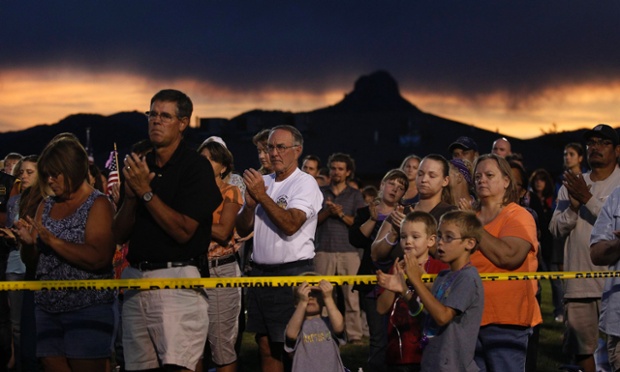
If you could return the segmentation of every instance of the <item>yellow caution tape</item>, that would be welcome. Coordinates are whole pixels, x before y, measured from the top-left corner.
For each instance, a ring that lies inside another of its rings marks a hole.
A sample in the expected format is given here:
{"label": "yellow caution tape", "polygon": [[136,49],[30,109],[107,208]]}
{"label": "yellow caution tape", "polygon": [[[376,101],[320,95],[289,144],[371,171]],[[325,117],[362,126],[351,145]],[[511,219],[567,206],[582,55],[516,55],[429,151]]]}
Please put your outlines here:
{"label": "yellow caution tape", "polygon": [[[299,285],[305,281],[312,285],[316,285],[320,280],[324,279],[335,285],[376,285],[376,275],[362,275],[358,276],[291,276],[257,277],[215,278],[169,278],[101,280],[73,280],[51,281],[10,281],[0,282],[0,291],[15,290],[122,290],[141,289],[183,289],[216,288],[278,287]],[[600,271],[598,272],[552,272],[484,273],[480,274],[482,281],[527,280],[572,279],[603,278],[613,278],[620,277],[620,271]],[[423,282],[432,283],[436,274],[427,274],[422,276]]]}

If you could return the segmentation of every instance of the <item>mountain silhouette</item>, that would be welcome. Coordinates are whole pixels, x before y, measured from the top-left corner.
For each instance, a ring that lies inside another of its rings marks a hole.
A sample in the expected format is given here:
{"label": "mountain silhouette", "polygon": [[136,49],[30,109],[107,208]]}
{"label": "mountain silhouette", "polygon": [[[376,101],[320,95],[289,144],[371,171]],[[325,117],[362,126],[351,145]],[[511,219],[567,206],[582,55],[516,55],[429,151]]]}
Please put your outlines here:
{"label": "mountain silhouette", "polygon": [[346,94],[343,100],[330,107],[320,110],[316,110],[315,113],[339,113],[402,111],[421,113],[419,109],[401,96],[396,80],[386,71],[380,70],[368,75],[362,76],[355,82],[354,89],[351,93]]}
{"label": "mountain silhouette", "polygon": [[[493,141],[503,135],[467,124],[423,112],[400,95],[397,82],[388,72],[380,70],[357,79],[351,92],[347,93],[341,101],[333,105],[306,112],[252,110],[241,114],[229,120],[218,118],[201,120],[200,128],[188,128],[184,136],[191,146],[196,147],[209,135],[218,135],[224,139],[235,158],[236,169],[241,170],[251,167],[258,168],[256,150],[251,141],[252,136],[262,129],[284,124],[293,125],[301,131],[304,137],[304,155],[317,154],[322,160],[323,167],[330,154],[337,152],[348,153],[356,160],[357,176],[377,181],[389,169],[398,167],[405,156],[412,154],[423,156],[432,153],[437,153],[449,158],[448,147],[459,136],[469,136],[477,142],[481,154],[490,152]],[[134,111],[105,116],[94,114],[79,114],[71,115],[52,125],[38,125],[21,131],[0,133],[1,156],[14,151],[25,155],[39,153],[50,139],[62,132],[73,132],[85,145],[87,128],[90,128],[91,148],[96,163],[102,168],[116,142],[121,157],[129,152],[132,144],[147,137],[147,119],[142,113]],[[542,167],[557,175],[561,172],[563,146],[569,142],[582,142],[583,130],[577,131],[549,134],[529,140],[522,140],[505,136],[511,141],[513,151],[523,153],[526,165],[529,170]]]}

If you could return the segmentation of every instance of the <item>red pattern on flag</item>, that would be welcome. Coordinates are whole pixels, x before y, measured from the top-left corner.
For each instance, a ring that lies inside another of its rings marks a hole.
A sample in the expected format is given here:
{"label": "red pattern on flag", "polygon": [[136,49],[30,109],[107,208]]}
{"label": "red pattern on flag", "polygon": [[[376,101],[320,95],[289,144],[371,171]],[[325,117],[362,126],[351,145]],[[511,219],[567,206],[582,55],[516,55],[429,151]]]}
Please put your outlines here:
{"label": "red pattern on flag", "polygon": [[109,171],[107,182],[106,194],[111,196],[113,185],[119,183],[119,176],[117,160],[117,151],[111,151],[110,156],[105,166]]}

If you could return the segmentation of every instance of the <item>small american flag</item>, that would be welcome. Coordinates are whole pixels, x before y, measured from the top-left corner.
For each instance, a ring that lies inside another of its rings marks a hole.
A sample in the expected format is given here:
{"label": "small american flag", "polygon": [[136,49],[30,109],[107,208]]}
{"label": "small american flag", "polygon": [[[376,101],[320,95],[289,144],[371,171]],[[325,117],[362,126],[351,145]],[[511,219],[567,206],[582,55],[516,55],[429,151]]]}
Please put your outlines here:
{"label": "small american flag", "polygon": [[115,150],[111,151],[109,158],[105,165],[109,172],[106,191],[107,195],[111,195],[113,186],[121,181],[119,181],[118,162],[118,158],[116,148],[116,144],[114,144]]}

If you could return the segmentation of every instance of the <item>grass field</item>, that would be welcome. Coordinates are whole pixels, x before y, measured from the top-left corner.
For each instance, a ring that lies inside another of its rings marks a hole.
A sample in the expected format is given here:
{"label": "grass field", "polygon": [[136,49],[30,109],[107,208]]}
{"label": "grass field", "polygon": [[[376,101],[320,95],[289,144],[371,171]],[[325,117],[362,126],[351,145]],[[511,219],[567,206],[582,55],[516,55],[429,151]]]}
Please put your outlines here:
{"label": "grass field", "polygon": [[[537,371],[544,372],[558,371],[558,367],[569,362],[568,358],[562,354],[562,346],[563,324],[554,321],[550,285],[548,281],[545,280],[540,282],[542,287],[542,303],[543,323],[541,327],[538,354]],[[360,367],[366,371],[366,360],[368,356],[368,350],[367,339],[364,339],[364,345],[346,345],[341,348],[341,354],[344,364],[353,372],[357,372]],[[253,334],[245,333],[240,358],[239,371],[248,372],[256,372],[260,371],[257,349],[254,339]]]}

